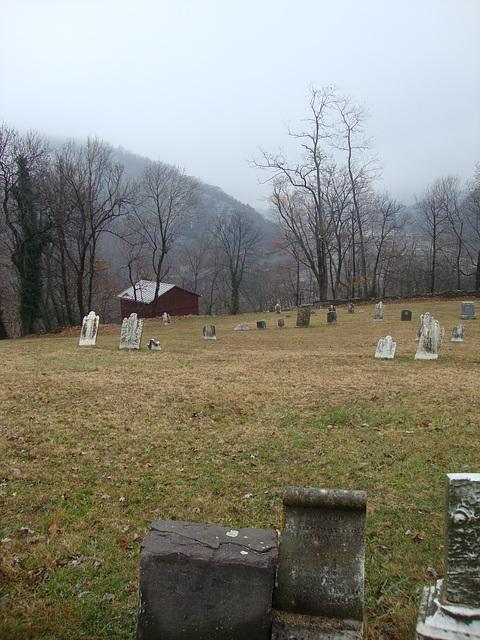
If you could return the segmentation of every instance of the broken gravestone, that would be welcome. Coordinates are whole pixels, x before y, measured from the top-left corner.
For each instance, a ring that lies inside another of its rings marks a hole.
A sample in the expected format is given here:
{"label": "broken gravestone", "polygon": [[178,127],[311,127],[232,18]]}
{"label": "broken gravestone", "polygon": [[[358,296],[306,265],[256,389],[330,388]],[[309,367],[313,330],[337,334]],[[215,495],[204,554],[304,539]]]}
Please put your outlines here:
{"label": "broken gravestone", "polygon": [[336,311],[334,306],[332,305],[327,313],[327,324],[336,324],[337,322],[337,311]]}
{"label": "broken gravestone", "polygon": [[97,333],[99,324],[99,317],[94,311],[90,311],[88,315],[83,318],[82,326],[81,331],[79,342],[79,346],[94,346],[96,342]]}
{"label": "broken gravestone", "polygon": [[375,304],[373,321],[383,321],[384,317],[384,306],[383,304],[380,300],[379,302]]}
{"label": "broken gravestone", "polygon": [[412,311],[410,310],[402,310],[401,313],[401,321],[411,321],[412,319]]}
{"label": "broken gravestone", "polygon": [[417,343],[420,339],[421,334],[422,332],[424,320],[424,316],[422,313],[419,318],[419,322],[418,324],[416,338]]}
{"label": "broken gravestone", "polygon": [[446,518],[444,551],[445,559],[445,577],[433,586],[424,588],[419,611],[415,639],[420,640],[444,639],[449,640],[480,640],[480,474],[447,474],[446,491]]}
{"label": "broken gravestone", "polygon": [[349,303],[348,309],[348,313],[350,314],[354,314],[355,312],[355,308],[354,303]]}
{"label": "broken gravestone", "polygon": [[427,312],[423,317],[423,320],[419,342],[415,356],[415,359],[429,360],[438,359],[440,348],[444,337],[445,329],[441,329],[439,322]]}
{"label": "broken gravestone", "polygon": [[248,324],[249,323],[241,323],[234,328],[235,331],[248,331],[250,328]]}
{"label": "broken gravestone", "polygon": [[476,319],[475,310],[475,302],[471,301],[461,302],[461,314],[460,319],[464,319],[467,320],[472,319]]}
{"label": "broken gravestone", "polygon": [[257,329],[262,329],[260,330],[266,329],[266,321],[262,320],[263,321],[257,321]]}
{"label": "broken gravestone", "polygon": [[152,338],[147,346],[148,350],[155,351],[160,351],[161,349],[161,347],[159,341],[156,341]]}
{"label": "broken gravestone", "polygon": [[167,312],[164,312],[163,317],[162,315],[164,325],[167,326],[167,325],[171,325],[171,321],[170,316]]}
{"label": "broken gravestone", "polygon": [[203,327],[203,333],[204,339],[216,340],[216,333],[215,326],[211,324],[208,324]]}
{"label": "broken gravestone", "polygon": [[143,327],[143,319],[138,319],[137,314],[133,312],[128,318],[124,318],[122,324],[119,349],[139,349],[140,347],[141,338]]}
{"label": "broken gravestone", "polygon": [[310,323],[311,309],[310,307],[299,307],[297,311],[296,327],[308,327]]}
{"label": "broken gravestone", "polygon": [[393,341],[391,336],[387,335],[385,339],[380,339],[377,345],[376,353],[375,354],[375,358],[384,359],[394,359],[397,343]]}
{"label": "broken gravestone", "polygon": [[284,523],[280,537],[278,557],[277,582],[274,590],[272,640],[282,640],[293,637],[320,640],[361,639],[363,627],[365,542],[366,493],[361,491],[350,491],[287,487],[283,491]]}
{"label": "broken gravestone", "polygon": [[141,547],[137,640],[190,640],[269,640],[272,595],[277,557],[277,533],[273,530],[245,529],[236,530],[218,526],[174,521],[153,521]]}
{"label": "broken gravestone", "polygon": [[459,325],[454,326],[452,333],[451,342],[463,342],[464,340],[465,328],[462,324],[457,324]]}

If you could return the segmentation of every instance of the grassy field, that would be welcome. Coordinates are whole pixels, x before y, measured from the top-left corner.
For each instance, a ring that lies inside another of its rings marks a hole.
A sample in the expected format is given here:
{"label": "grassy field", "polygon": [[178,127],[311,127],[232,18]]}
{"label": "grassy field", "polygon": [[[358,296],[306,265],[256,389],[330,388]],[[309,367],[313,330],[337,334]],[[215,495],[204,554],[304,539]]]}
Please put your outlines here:
{"label": "grassy field", "polygon": [[[140,352],[118,350],[120,326],[100,326],[96,347],[78,347],[79,331],[0,342],[0,497],[1,501],[0,588],[0,636],[3,640],[20,639],[133,638],[135,627],[140,543],[152,520],[171,519],[244,527],[272,528],[281,526],[281,489],[286,485],[366,490],[368,494],[367,520],[365,637],[369,639],[410,640],[413,636],[421,590],[443,572],[445,474],[452,472],[479,471],[479,408],[480,320],[466,322],[465,343],[450,343],[453,326],[460,322],[460,301],[386,303],[384,322],[373,322],[373,305],[357,306],[355,315],[338,307],[338,325],[327,326],[325,310],[317,311],[309,328],[295,329],[296,312],[233,317],[172,319],[171,327],[157,321],[146,321]],[[418,317],[427,310],[447,329],[438,361],[414,361]],[[394,361],[374,359],[376,344],[389,333],[398,344]],[[216,325],[217,341],[203,341],[202,328],[209,321]],[[162,352],[150,352],[145,347],[151,337],[161,341]],[[413,322],[399,322],[402,308],[412,309]],[[254,330],[235,333],[233,327],[246,320]],[[259,319],[267,320],[266,332],[254,329]],[[285,329],[277,329],[277,318],[285,317]]]}

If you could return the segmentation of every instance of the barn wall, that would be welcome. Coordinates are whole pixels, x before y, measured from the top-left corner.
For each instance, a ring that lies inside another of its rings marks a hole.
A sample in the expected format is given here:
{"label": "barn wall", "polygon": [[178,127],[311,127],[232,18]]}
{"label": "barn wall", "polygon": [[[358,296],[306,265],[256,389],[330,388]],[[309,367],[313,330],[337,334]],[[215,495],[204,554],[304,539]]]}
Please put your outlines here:
{"label": "barn wall", "polygon": [[[175,287],[166,292],[165,294],[158,298],[156,312],[156,317],[161,316],[165,312],[172,316],[195,315],[199,315],[199,297],[195,294],[179,289]],[[137,313],[138,317],[143,318],[148,318],[152,317],[152,311],[153,303],[146,304],[136,301],[120,299],[121,312],[122,318],[128,317],[132,313]]]}

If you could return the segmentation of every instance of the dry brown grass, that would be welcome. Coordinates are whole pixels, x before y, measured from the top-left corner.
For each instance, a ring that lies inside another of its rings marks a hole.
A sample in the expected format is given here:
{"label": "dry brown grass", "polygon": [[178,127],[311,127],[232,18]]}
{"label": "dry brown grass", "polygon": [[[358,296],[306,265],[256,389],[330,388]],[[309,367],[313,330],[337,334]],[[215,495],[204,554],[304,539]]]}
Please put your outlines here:
{"label": "dry brown grass", "polygon": [[[326,325],[326,311],[317,311],[309,329],[295,329],[295,313],[173,320],[170,328],[157,321],[145,322],[141,352],[118,351],[119,326],[100,327],[96,348],[78,348],[79,331],[0,343],[2,417],[0,424],[3,507],[1,557],[0,588],[9,601],[1,613],[0,626],[5,638],[129,638],[134,627],[140,541],[153,519],[174,519],[241,526],[274,527],[281,523],[281,490],[285,484],[367,490],[368,494],[366,613],[367,637],[412,638],[421,587],[432,582],[427,566],[441,572],[445,473],[478,469],[479,420],[478,411],[480,340],[479,320],[468,322],[464,344],[450,343],[452,327],[459,322],[460,301],[387,304],[384,322],[373,322],[373,305],[357,307],[354,316],[338,308],[338,326]],[[447,331],[438,362],[414,361],[418,316],[429,310]],[[398,345],[394,362],[373,359],[378,340],[390,334]],[[267,319],[267,331],[234,332],[237,322],[248,321],[253,329],[258,319]],[[217,341],[203,341],[202,328],[207,321],[216,324]],[[150,337],[161,340],[161,353],[145,350]],[[413,323],[400,322],[401,308],[412,308]],[[287,316],[285,329],[277,329],[277,318]]]}

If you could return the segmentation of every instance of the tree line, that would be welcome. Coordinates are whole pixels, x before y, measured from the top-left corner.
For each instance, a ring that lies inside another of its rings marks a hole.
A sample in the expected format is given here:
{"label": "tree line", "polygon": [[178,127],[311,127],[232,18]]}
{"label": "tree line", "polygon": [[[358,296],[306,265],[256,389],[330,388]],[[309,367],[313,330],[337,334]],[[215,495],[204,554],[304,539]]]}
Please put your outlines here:
{"label": "tree line", "polygon": [[284,306],[329,299],[366,298],[427,293],[450,289],[480,290],[480,165],[467,185],[455,176],[440,177],[415,198],[415,206],[408,208],[385,192],[374,189],[381,172],[365,128],[369,117],[364,107],[332,86],[311,90],[309,115],[300,131],[288,130],[288,135],[299,144],[300,155],[291,160],[281,148],[276,152],[262,150],[253,164],[262,170],[271,186],[269,221],[248,207],[215,199],[211,190],[176,166],[145,160],[138,175],[128,175],[111,146],[95,138],[80,144],[72,140],[53,150],[44,136],[34,132],[22,135],[5,123],[0,126],[0,338],[80,325],[82,317],[93,308],[105,322],[118,320],[117,292],[141,279],[170,282],[202,294],[201,309],[206,315],[264,310],[278,301]]}

